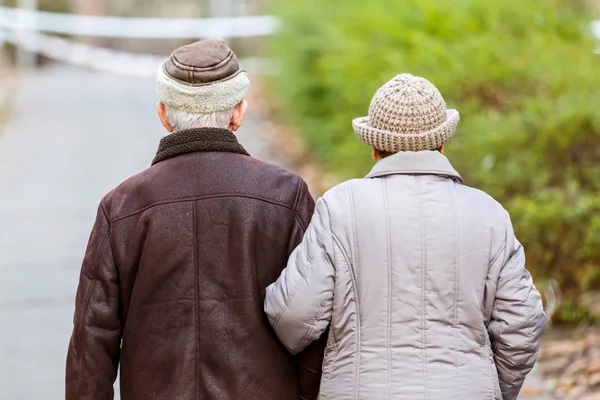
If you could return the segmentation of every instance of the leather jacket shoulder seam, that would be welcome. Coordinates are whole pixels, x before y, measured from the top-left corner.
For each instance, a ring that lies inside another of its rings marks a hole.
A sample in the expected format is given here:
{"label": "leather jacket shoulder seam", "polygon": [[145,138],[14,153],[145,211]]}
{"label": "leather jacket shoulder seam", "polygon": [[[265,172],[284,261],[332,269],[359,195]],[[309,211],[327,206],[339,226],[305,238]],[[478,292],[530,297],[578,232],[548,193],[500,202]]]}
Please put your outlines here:
{"label": "leather jacket shoulder seam", "polygon": [[296,193],[296,197],[294,203],[292,211],[297,222],[299,223],[302,230],[305,233],[308,228],[309,222],[303,220],[302,216],[298,213],[297,209],[299,201],[301,197],[301,192],[303,188],[303,183],[302,179],[298,176],[298,185]]}
{"label": "leather jacket shoulder seam", "polygon": [[177,199],[158,202],[153,203],[146,206],[133,212],[128,213],[121,216],[117,216],[108,222],[111,224],[137,215],[157,206],[169,204],[191,202],[219,198],[236,197],[253,199],[259,201],[286,208],[296,214],[290,205],[285,203],[255,195],[239,194],[228,194],[211,195],[187,198]]}
{"label": "leather jacket shoulder seam", "polygon": [[105,201],[107,201],[103,199],[100,203],[100,209],[101,209],[104,216],[104,217],[108,223],[109,227],[109,231],[110,230],[111,222],[109,215],[109,214],[106,209],[106,206]]}
{"label": "leather jacket shoulder seam", "polygon": [[296,210],[300,196],[302,188],[302,183],[301,179],[297,178],[298,182],[296,190],[296,194],[293,206],[293,209]]}

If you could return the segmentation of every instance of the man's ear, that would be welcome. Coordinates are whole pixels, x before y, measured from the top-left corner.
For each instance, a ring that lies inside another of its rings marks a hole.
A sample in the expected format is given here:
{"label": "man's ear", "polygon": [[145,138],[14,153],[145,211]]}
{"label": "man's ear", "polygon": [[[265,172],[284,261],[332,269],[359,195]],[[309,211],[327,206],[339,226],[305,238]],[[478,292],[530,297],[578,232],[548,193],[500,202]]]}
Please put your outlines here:
{"label": "man's ear", "polygon": [[160,120],[162,124],[168,132],[173,133],[174,129],[170,124],[168,116],[166,111],[166,107],[165,104],[159,101],[157,104],[157,112],[159,116]]}
{"label": "man's ear", "polygon": [[229,127],[230,131],[234,132],[238,130],[242,124],[246,114],[248,107],[248,103],[246,100],[242,100],[235,108]]}

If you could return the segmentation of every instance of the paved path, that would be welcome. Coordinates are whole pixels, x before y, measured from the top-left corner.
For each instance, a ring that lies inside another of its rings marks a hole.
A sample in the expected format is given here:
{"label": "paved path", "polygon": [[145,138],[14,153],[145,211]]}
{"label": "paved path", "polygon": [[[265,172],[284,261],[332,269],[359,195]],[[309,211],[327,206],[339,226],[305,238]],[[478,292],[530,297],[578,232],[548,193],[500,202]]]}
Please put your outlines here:
{"label": "paved path", "polygon": [[[154,84],[152,80],[123,78],[62,67],[55,67],[22,76],[14,111],[0,137],[0,400],[57,400],[63,398],[64,360],[71,331],[74,297],[81,262],[98,203],[103,195],[127,177],[146,168],[150,162],[163,132],[154,111],[155,103]],[[251,112],[247,122],[240,132],[242,141],[252,155],[265,156],[264,144],[257,136],[256,116]]]}

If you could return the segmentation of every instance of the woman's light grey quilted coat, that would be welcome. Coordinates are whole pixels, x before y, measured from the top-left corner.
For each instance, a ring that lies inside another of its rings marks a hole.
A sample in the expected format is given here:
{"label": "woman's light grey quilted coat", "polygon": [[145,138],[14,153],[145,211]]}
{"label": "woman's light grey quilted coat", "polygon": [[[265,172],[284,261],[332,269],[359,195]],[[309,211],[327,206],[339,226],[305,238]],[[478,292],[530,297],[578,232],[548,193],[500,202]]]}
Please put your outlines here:
{"label": "woman's light grey quilted coat", "polygon": [[515,400],[526,376],[534,365],[546,319],[540,297],[525,266],[524,249],[515,237],[509,216],[502,206],[483,192],[461,185],[462,179],[443,154],[433,151],[399,153],[381,160],[366,178],[346,182],[329,191],[318,202],[315,215],[302,243],[291,256],[288,266],[277,282],[268,288],[265,310],[282,343],[293,353],[297,353],[323,333],[331,325],[320,394],[320,400],[369,399],[487,400],[494,399]]}

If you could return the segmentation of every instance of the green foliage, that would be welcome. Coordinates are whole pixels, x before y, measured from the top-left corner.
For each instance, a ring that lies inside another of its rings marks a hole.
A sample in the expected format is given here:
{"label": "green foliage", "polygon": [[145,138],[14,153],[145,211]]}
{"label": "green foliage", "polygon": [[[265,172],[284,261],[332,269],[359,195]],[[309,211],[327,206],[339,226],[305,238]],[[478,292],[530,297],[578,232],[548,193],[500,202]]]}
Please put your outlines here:
{"label": "green foliage", "polygon": [[[55,12],[70,12],[71,6],[74,2],[71,0],[38,0],[38,9],[46,11]],[[19,7],[19,0],[5,0],[4,5],[8,7]]]}
{"label": "green foliage", "polygon": [[39,0],[39,7],[41,10],[53,12],[67,13],[71,11],[73,0]]}
{"label": "green foliage", "polygon": [[[448,148],[450,158],[469,184],[487,191],[505,205],[511,212],[519,238],[526,246],[530,267],[537,279],[550,276],[559,280],[571,310],[582,306],[581,292],[600,289],[600,56],[593,53],[597,45],[589,29],[590,15],[581,2],[573,0],[551,0],[531,3],[514,0],[491,2],[476,0],[389,0],[326,2],[319,0],[300,0],[273,7],[283,20],[282,31],[272,40],[271,50],[282,66],[274,92],[289,120],[297,124],[324,165],[346,178],[364,175],[372,165],[368,150],[352,133],[351,119],[367,114],[369,103],[377,88],[398,73],[408,72],[428,78],[440,89],[450,107],[459,109],[462,117],[457,136]],[[575,315],[587,315],[584,309]]]}

